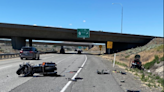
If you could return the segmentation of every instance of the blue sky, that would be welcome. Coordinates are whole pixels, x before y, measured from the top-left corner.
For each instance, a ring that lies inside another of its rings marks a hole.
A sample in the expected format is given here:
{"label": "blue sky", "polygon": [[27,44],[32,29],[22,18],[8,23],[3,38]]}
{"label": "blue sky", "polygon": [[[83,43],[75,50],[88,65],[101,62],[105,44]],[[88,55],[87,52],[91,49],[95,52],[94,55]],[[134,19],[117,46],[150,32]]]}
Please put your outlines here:
{"label": "blue sky", "polygon": [[12,23],[23,24],[31,25],[35,24],[39,26],[50,26],[67,28],[71,28],[75,29],[80,28],[88,28],[95,31],[102,30],[106,32],[113,32],[120,33],[121,31],[121,5],[117,4],[112,5],[112,3],[122,3],[124,9],[123,12],[123,33],[132,34],[146,35],[155,36],[163,36],[163,0],[0,0],[0,22],[8,23]]}

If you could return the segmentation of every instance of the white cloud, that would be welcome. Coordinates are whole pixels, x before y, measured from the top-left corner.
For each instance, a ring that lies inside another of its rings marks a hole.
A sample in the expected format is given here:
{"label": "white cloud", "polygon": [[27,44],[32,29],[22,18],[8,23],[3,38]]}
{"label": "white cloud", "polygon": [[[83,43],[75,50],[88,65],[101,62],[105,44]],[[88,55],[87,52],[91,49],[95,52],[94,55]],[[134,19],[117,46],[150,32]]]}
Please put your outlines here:
{"label": "white cloud", "polygon": [[62,26],[59,27],[62,28]]}
{"label": "white cloud", "polygon": [[83,22],[86,22],[86,20],[83,20]]}
{"label": "white cloud", "polygon": [[34,24],[32,25],[36,26],[38,25]]}
{"label": "white cloud", "polygon": [[68,24],[71,26],[73,24]]}

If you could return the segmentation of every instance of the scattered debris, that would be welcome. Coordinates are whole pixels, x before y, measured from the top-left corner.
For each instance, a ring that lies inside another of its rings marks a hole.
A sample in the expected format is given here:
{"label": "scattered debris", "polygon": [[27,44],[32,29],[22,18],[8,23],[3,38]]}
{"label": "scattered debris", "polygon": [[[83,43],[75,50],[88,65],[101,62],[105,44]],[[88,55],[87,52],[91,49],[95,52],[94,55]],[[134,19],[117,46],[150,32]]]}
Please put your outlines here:
{"label": "scattered debris", "polygon": [[76,82],[78,80],[82,80],[84,78],[78,77],[77,77],[73,79],[71,78],[66,78],[70,81],[71,79],[71,81],[75,81]]}
{"label": "scattered debris", "polygon": [[120,82],[124,83],[126,81],[122,80]]}
{"label": "scattered debris", "polygon": [[74,79],[68,78],[69,81],[76,81],[78,80]]}
{"label": "scattered debris", "polygon": [[126,72],[121,72],[121,74],[126,75]]}
{"label": "scattered debris", "polygon": [[110,71],[108,70],[102,70],[101,72],[97,70],[97,74],[109,74]]}
{"label": "scattered debris", "polygon": [[137,90],[138,91],[132,90],[127,90],[127,92],[141,92]]}
{"label": "scattered debris", "polygon": [[77,80],[82,80],[84,78],[78,77],[74,78]]}
{"label": "scattered debris", "polygon": [[149,72],[150,72],[150,70],[146,71]]}
{"label": "scattered debris", "polygon": [[117,70],[112,71],[115,73],[120,73],[124,75],[126,75],[126,72],[119,71]]}
{"label": "scattered debris", "polygon": [[69,71],[66,73],[74,73],[78,71],[76,71]]}

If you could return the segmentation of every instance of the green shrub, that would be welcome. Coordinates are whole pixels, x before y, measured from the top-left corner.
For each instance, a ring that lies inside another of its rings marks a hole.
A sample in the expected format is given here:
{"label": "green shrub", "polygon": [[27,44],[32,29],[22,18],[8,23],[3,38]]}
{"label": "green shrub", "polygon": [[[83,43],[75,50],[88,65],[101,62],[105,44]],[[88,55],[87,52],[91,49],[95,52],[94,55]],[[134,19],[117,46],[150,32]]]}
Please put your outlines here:
{"label": "green shrub", "polygon": [[150,73],[147,74],[152,75],[151,71]]}
{"label": "green shrub", "polygon": [[157,87],[154,83],[154,87],[157,88]]}
{"label": "green shrub", "polygon": [[138,76],[138,73],[135,73],[136,76]]}
{"label": "green shrub", "polygon": [[131,55],[127,55],[127,56],[124,57],[127,58]]}
{"label": "green shrub", "polygon": [[148,86],[151,87],[151,84],[149,82]]}
{"label": "green shrub", "polygon": [[152,79],[149,80],[150,83],[154,83],[155,81]]}
{"label": "green shrub", "polygon": [[159,62],[161,61],[157,61],[157,64],[161,63]]}
{"label": "green shrub", "polygon": [[140,73],[143,73],[145,71],[141,70]]}
{"label": "green shrub", "polygon": [[155,57],[156,58],[152,61],[145,64],[144,66],[146,69],[150,69],[158,60],[159,62],[159,58],[156,54]]}
{"label": "green shrub", "polygon": [[120,66],[128,67],[126,64],[115,61],[115,64],[122,65]]}
{"label": "green shrub", "polygon": [[164,56],[161,58],[159,59],[162,61],[164,61]]}
{"label": "green shrub", "polygon": [[141,77],[142,82],[145,78],[145,76],[144,72],[141,76]]}
{"label": "green shrub", "polygon": [[157,47],[156,48],[157,51],[163,51],[164,45],[163,44]]}
{"label": "green shrub", "polygon": [[160,79],[160,77],[158,76],[154,77],[157,79]]}
{"label": "green shrub", "polygon": [[161,79],[158,79],[158,83],[160,83],[164,88],[164,79],[163,78],[159,78]]}

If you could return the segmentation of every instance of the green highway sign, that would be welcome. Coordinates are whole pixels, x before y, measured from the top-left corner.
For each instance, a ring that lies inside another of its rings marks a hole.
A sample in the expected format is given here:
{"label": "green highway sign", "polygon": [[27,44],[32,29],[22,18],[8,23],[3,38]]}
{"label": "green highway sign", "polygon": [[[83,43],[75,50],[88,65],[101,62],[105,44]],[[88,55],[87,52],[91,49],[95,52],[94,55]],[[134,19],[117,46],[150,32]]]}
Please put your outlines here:
{"label": "green highway sign", "polygon": [[77,29],[77,37],[80,38],[89,38],[90,37],[90,33],[89,29]]}
{"label": "green highway sign", "polygon": [[83,47],[79,46],[77,47],[80,49]]}

